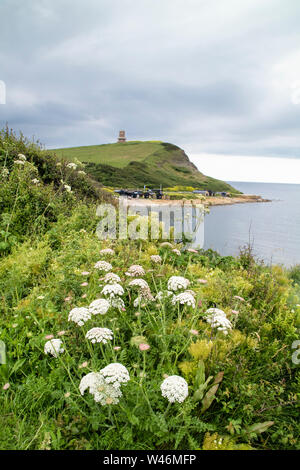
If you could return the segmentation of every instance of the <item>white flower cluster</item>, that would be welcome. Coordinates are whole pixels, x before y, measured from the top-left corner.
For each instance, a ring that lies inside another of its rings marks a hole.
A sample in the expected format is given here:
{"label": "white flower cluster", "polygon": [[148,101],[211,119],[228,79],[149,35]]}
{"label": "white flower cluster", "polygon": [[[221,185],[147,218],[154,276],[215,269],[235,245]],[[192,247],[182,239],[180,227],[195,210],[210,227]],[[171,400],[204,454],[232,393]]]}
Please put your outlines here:
{"label": "white flower cluster", "polygon": [[176,291],[182,289],[188,289],[186,288],[190,285],[190,281],[187,279],[183,277],[179,276],[173,276],[169,278],[168,283],[168,290],[171,291]]}
{"label": "white flower cluster", "polygon": [[128,285],[131,287],[137,287],[143,289],[150,289],[148,283],[143,279],[135,279],[131,281],[130,281]]}
{"label": "white flower cluster", "polygon": [[92,302],[89,306],[89,312],[93,315],[101,314],[102,315],[106,314],[108,310],[110,307],[110,303],[105,299],[96,299],[96,300]]}
{"label": "white flower cluster", "polygon": [[95,402],[97,402],[104,406],[106,405],[117,404],[119,401],[119,399],[122,395],[120,388],[117,388],[107,383],[101,373],[97,373],[91,372],[82,378],[79,387],[79,389],[82,396],[88,388],[89,393],[93,395]]}
{"label": "white flower cluster", "polygon": [[121,281],[120,277],[117,274],[113,273],[107,273],[104,278],[104,281],[109,284],[120,283]]}
{"label": "white flower cluster", "polygon": [[172,252],[179,256],[181,255],[181,254],[180,250],[179,250],[175,248],[175,249],[172,250]]}
{"label": "white flower cluster", "polygon": [[101,292],[102,294],[111,298],[124,295],[124,291],[123,287],[119,284],[117,283],[113,283],[115,284],[108,284],[104,286]]}
{"label": "white flower cluster", "polygon": [[105,261],[99,260],[94,266],[94,268],[99,270],[102,271],[108,272],[112,270],[112,265],[109,263]]}
{"label": "white flower cluster", "polygon": [[163,242],[159,245],[162,247],[166,247],[173,248],[173,245],[169,242]]}
{"label": "white flower cluster", "polygon": [[71,187],[70,185],[64,184],[63,186],[66,191],[70,193],[72,192]]}
{"label": "white flower cluster", "polygon": [[19,160],[23,161],[23,162],[27,160],[26,156],[25,155],[20,153],[19,155],[18,153],[18,156]]}
{"label": "white flower cluster", "polygon": [[1,172],[1,176],[4,178],[7,178],[9,174],[9,170],[5,167],[4,167]]}
{"label": "white flower cluster", "polygon": [[232,329],[232,325],[230,321],[226,318],[226,313],[220,309],[216,308],[211,308],[206,311],[207,318],[206,316],[206,321],[210,324],[212,328],[217,328],[217,330],[222,331],[226,335],[228,334],[228,330]]}
{"label": "white flower cluster", "polygon": [[187,398],[188,394],[188,385],[184,378],[174,375],[168,377],[162,382],[161,387],[162,396],[168,399],[169,402],[172,403],[176,402],[181,403]]}
{"label": "white flower cluster", "polygon": [[162,262],[162,259],[160,255],[152,255],[150,258],[152,262],[156,263],[158,264]]}
{"label": "white flower cluster", "polygon": [[71,162],[67,164],[67,168],[69,168],[73,170],[76,170],[77,169],[77,165],[74,163]]}
{"label": "white flower cluster", "polygon": [[113,333],[110,329],[106,328],[95,327],[88,331],[86,335],[86,338],[91,340],[92,343],[101,343],[105,344],[113,339]]}
{"label": "white flower cluster", "polygon": [[120,309],[124,309],[125,308],[125,304],[122,298],[118,297],[113,297],[109,300],[111,307]]}
{"label": "white flower cluster", "polygon": [[114,250],[110,248],[108,248],[100,250],[100,254],[103,255],[111,255],[111,256],[115,254]]}
{"label": "white flower cluster", "polygon": [[142,266],[138,265],[131,265],[128,270],[125,274],[128,276],[135,277],[144,276],[145,274],[145,272]]}
{"label": "white flower cluster", "polygon": [[82,170],[80,170],[79,172],[78,170],[78,175],[86,175],[86,172]]}
{"label": "white flower cluster", "polygon": [[71,321],[79,325],[79,326],[83,326],[85,322],[91,319],[91,313],[88,308],[83,307],[79,307],[81,308],[75,308],[71,310],[68,317],[68,321]]}
{"label": "white flower cluster", "polygon": [[55,357],[55,358],[59,357],[57,356],[65,351],[64,350],[62,347],[62,341],[59,339],[53,339],[51,340],[46,342],[44,348],[44,350],[45,354],[49,354]]}
{"label": "white flower cluster", "polygon": [[32,183],[36,185],[39,185],[40,181],[36,178],[34,178],[33,180],[32,178]]}
{"label": "white flower cluster", "polygon": [[113,363],[100,370],[100,373],[105,377],[105,381],[110,384],[112,384],[115,386],[119,386],[123,383],[127,383],[130,379],[129,373],[126,367],[119,363]]}
{"label": "white flower cluster", "polygon": [[173,299],[172,297],[172,303],[174,306],[177,302],[178,303],[182,305],[187,305],[193,307],[191,308],[195,308],[195,299],[193,295],[189,292],[184,292],[177,295],[174,295]]}
{"label": "white flower cluster", "polygon": [[121,385],[127,383],[130,379],[128,371],[122,364],[116,363],[112,363],[107,366],[97,373],[91,372],[82,378],[79,387],[81,395],[83,395],[87,389],[94,396],[94,400],[104,406],[118,403],[119,399],[122,395],[121,389]]}

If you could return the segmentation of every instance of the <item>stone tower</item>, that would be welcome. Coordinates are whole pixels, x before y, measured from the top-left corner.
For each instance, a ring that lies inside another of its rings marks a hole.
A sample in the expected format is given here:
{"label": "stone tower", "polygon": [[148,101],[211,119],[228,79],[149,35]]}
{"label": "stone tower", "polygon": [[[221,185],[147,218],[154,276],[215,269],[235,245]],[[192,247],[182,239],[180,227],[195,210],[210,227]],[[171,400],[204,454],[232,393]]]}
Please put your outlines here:
{"label": "stone tower", "polygon": [[122,143],[126,142],[125,130],[124,132],[124,130],[120,130],[119,132],[118,143]]}

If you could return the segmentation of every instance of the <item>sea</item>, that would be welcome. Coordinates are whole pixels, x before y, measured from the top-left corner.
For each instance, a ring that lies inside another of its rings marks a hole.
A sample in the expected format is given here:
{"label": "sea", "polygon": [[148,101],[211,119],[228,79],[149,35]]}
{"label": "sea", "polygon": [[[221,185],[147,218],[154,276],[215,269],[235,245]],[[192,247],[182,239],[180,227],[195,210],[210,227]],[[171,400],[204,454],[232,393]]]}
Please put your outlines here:
{"label": "sea", "polygon": [[259,260],[263,260],[266,265],[279,264],[289,267],[300,264],[300,185],[264,183],[229,182],[232,186],[246,194],[255,194],[271,200],[271,202],[261,203],[247,203],[222,206],[214,206],[210,208],[210,213],[205,216],[204,231],[204,249],[212,249],[217,251],[222,255],[238,255],[242,247],[250,243],[252,247],[255,258]]}

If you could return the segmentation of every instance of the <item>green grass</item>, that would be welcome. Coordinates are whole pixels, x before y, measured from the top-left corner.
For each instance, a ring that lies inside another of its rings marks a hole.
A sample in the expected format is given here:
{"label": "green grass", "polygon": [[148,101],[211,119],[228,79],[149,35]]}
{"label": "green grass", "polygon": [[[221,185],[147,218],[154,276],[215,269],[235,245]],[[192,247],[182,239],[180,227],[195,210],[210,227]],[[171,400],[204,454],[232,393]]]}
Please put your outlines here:
{"label": "green grass", "polygon": [[96,180],[106,186],[134,188],[147,186],[151,188],[163,186],[167,187],[180,185],[185,186],[192,186],[198,189],[209,189],[213,191],[225,191],[233,193],[239,193],[233,187],[222,181],[204,175],[190,162],[188,157],[183,150],[173,144],[156,141],[148,141],[144,142],[135,141],[121,143],[51,150],[51,153],[74,162],[84,162],[86,171]]}
{"label": "green grass", "polygon": [[155,142],[147,141],[148,142],[131,141],[124,143],[120,143],[90,146],[86,146],[58,149],[50,150],[51,153],[55,153],[60,157],[65,158],[71,161],[75,161],[77,160],[87,162],[107,164],[117,168],[123,168],[128,165],[129,162],[134,161],[142,161],[155,152],[159,150],[161,144],[159,141]]}

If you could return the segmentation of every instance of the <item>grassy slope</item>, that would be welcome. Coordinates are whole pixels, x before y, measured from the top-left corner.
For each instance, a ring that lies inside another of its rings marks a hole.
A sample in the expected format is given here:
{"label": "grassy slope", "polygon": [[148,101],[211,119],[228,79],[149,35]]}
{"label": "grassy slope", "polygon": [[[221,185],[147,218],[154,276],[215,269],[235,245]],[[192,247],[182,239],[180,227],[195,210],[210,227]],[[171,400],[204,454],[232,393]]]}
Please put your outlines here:
{"label": "grassy slope", "polygon": [[86,163],[86,171],[92,176],[103,184],[108,186],[141,187],[145,185],[152,187],[162,185],[166,187],[179,185],[190,186],[201,189],[209,189],[217,191],[223,190],[233,192],[238,192],[225,182],[203,175],[190,161],[183,150],[172,144],[155,141],[140,142],[133,141],[120,144],[110,144],[95,146],[78,147],[52,150],[59,156],[74,161],[78,160]]}

